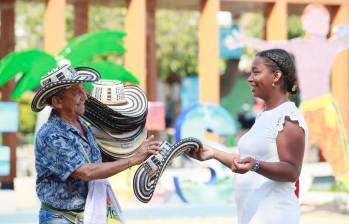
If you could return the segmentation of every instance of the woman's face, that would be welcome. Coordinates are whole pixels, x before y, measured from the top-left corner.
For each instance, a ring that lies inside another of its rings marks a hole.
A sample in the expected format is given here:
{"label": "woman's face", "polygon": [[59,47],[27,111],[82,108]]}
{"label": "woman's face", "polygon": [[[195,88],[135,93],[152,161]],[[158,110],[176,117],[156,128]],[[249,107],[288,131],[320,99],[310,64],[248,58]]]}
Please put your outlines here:
{"label": "woman's face", "polygon": [[77,85],[72,85],[72,86],[65,90],[64,95],[62,101],[62,110],[63,110],[69,114],[72,114],[77,116],[81,116],[84,114],[85,110],[85,100],[87,99],[87,95],[83,86],[83,84],[75,84]]}
{"label": "woman's face", "polygon": [[256,56],[256,57],[253,62],[250,77],[249,75],[248,80],[251,86],[253,95],[262,99],[266,99],[268,94],[269,94],[273,87],[272,84],[274,81],[273,73],[269,67],[263,62],[265,62],[263,57]]}

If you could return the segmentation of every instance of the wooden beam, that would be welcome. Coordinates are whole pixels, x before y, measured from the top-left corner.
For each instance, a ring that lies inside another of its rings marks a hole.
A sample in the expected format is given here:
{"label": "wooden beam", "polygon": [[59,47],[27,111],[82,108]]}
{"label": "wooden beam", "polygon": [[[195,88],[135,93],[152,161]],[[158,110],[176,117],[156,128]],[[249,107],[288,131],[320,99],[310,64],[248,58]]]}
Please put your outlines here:
{"label": "wooden beam", "polygon": [[45,18],[44,41],[44,48],[46,52],[56,55],[64,46],[66,42],[65,37],[66,33],[65,28],[65,14],[66,0],[45,0],[46,5],[45,10],[45,14],[44,18]]}
{"label": "wooden beam", "polygon": [[265,34],[266,40],[287,40],[287,4],[286,0],[278,0],[277,2],[270,4],[268,4],[266,9],[265,16],[266,20],[265,29]]}
{"label": "wooden beam", "polygon": [[[345,51],[339,54],[338,54],[334,63],[332,72],[331,89],[332,93],[337,100],[339,105],[340,110],[342,114],[344,121],[349,122],[349,51]],[[349,24],[349,2],[347,1],[340,6],[336,8],[332,22],[331,27],[333,27],[339,24]]]}
{"label": "wooden beam", "polygon": [[147,13],[146,20],[147,21],[146,26],[146,76],[147,78],[146,83],[146,87],[148,100],[153,101],[157,101],[157,71],[156,48],[156,0],[146,0],[146,9]]}
{"label": "wooden beam", "polygon": [[219,38],[217,16],[220,6],[219,1],[215,0],[200,0],[200,9],[199,38],[199,92],[200,102],[205,103],[210,103],[219,104],[220,100],[220,90],[219,92],[220,85],[219,78],[220,80],[219,71]]}
{"label": "wooden beam", "polygon": [[89,6],[87,1],[78,1],[73,3],[74,9],[74,35],[75,37],[83,34],[88,32],[88,10]]}
{"label": "wooden beam", "polygon": [[125,20],[125,30],[127,34],[125,41],[125,46],[127,50],[125,57],[125,67],[132,73],[140,80],[140,86],[146,93],[146,85],[147,87],[146,78],[146,16],[146,5],[145,0],[126,0],[127,12]]}
{"label": "wooden beam", "polygon": [[[0,39],[0,58],[2,58],[13,51],[15,47],[15,8],[15,0],[2,0],[0,2],[1,16],[0,20],[1,24],[0,29],[1,34]],[[4,183],[12,187],[13,187],[13,180],[16,176],[16,156],[17,138],[16,133],[3,133],[3,145],[10,147],[10,176],[6,177],[2,177],[0,180]],[[1,101],[12,101],[11,95],[15,86],[15,82],[13,78],[1,88]]]}

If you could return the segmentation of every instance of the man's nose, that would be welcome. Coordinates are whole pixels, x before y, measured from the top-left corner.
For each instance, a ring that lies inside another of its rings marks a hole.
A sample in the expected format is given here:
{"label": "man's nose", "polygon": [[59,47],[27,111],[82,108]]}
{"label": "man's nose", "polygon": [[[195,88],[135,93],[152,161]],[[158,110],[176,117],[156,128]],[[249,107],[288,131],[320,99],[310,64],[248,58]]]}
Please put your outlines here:
{"label": "man's nose", "polygon": [[83,86],[80,90],[81,101],[82,100],[86,100],[87,98],[87,94]]}

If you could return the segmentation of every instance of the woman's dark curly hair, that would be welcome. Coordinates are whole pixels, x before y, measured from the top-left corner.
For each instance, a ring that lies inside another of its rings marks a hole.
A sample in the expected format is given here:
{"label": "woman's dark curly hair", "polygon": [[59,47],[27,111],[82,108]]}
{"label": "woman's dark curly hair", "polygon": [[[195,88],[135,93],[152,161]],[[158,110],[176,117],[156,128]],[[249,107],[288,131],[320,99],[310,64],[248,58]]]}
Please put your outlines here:
{"label": "woman's dark curly hair", "polygon": [[283,83],[283,87],[285,91],[290,93],[293,94],[297,94],[299,89],[298,88],[296,71],[295,67],[294,58],[286,51],[282,49],[272,49],[263,51],[257,53],[256,56],[263,57],[267,66],[269,66],[272,71],[272,72],[276,72],[281,71],[282,75]]}

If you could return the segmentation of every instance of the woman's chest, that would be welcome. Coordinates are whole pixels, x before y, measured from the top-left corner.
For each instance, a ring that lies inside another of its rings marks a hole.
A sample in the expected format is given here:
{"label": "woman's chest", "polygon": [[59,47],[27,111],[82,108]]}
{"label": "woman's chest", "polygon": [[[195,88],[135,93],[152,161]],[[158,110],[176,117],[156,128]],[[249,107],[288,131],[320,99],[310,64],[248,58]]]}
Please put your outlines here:
{"label": "woman's chest", "polygon": [[272,159],[278,158],[277,152],[276,141],[276,136],[274,136],[275,130],[274,120],[267,120],[267,122],[259,122],[258,119],[252,127],[246,134],[241,137],[238,143],[238,147],[241,157],[250,156],[254,157],[260,160]]}

